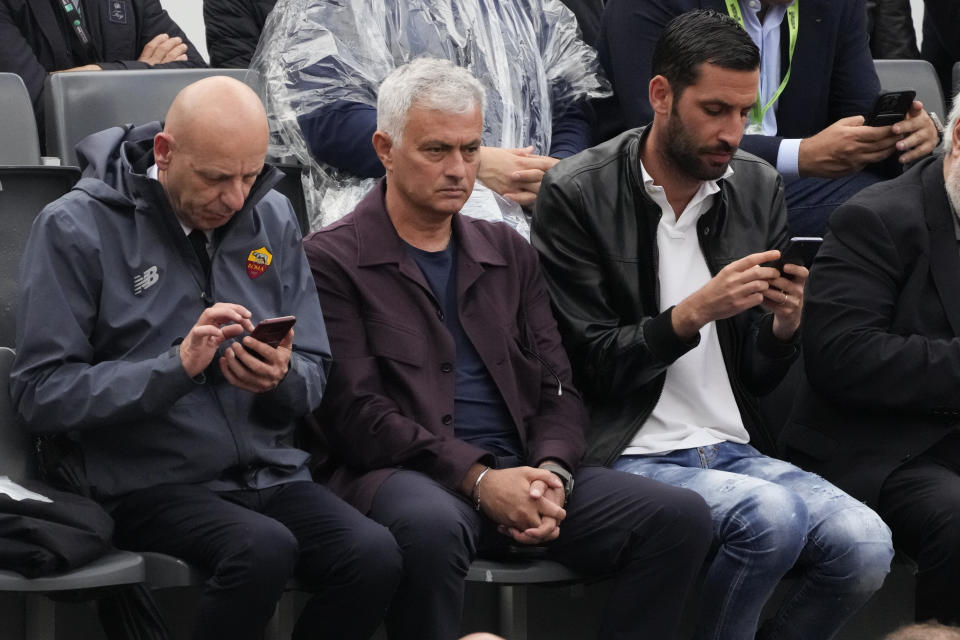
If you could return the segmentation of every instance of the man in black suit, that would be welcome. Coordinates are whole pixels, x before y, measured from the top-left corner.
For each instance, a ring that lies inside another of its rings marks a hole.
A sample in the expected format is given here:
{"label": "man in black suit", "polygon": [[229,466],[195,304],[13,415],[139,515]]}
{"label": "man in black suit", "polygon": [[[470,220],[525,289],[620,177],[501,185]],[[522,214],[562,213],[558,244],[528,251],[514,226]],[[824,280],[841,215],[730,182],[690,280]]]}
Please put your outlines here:
{"label": "man in black suit", "polygon": [[[878,163],[894,156],[903,165],[927,155],[937,145],[937,129],[917,100],[903,121],[887,127],[864,127],[864,121],[881,89],[870,53],[864,0],[739,0],[730,3],[723,0],[607,0],[597,44],[599,58],[611,80],[619,105],[613,110],[616,115],[601,113],[601,122],[615,122],[619,114],[626,129],[650,123],[654,114],[647,99],[653,48],[667,22],[686,11],[710,8],[737,18],[761,51],[761,75],[757,107],[752,114],[740,147],[770,162],[783,174],[791,235],[822,235],[829,213],[862,188],[898,172]],[[796,40],[792,55],[789,41]]]}
{"label": "man in black suit", "polygon": [[940,154],[927,158],[897,179],[867,188],[835,212],[830,222],[830,232],[816,259],[807,284],[803,342],[807,379],[801,388],[790,424],[781,435],[781,444],[792,461],[821,474],[878,511],[893,531],[895,545],[917,561],[916,620],[934,618],[944,623],[960,623],[960,593],[956,581],[960,573],[960,298],[960,225],[957,218],[960,202],[960,107],[954,105]]}
{"label": "man in black suit", "polygon": [[43,131],[43,90],[46,76],[52,72],[193,67],[206,67],[205,61],[183,32],[162,7],[159,0],[83,0],[68,2],[57,0],[0,0],[0,72],[16,73],[23,79],[32,100],[41,135]]}

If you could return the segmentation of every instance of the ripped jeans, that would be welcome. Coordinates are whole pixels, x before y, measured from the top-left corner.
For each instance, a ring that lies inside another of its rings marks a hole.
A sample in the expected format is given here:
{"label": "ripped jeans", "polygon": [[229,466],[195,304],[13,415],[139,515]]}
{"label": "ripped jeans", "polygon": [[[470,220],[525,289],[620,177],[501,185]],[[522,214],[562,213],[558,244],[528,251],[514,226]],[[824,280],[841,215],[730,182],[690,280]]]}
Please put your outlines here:
{"label": "ripped jeans", "polygon": [[[711,509],[714,537],[704,579],[696,639],[733,640],[766,639],[829,640],[882,584],[894,556],[889,529],[873,511],[820,477],[781,460],[762,455],[753,446],[724,442],[714,445],[650,455],[624,455],[612,467],[700,493]],[[775,614],[757,629],[763,607],[781,578],[794,567],[796,578]]]}

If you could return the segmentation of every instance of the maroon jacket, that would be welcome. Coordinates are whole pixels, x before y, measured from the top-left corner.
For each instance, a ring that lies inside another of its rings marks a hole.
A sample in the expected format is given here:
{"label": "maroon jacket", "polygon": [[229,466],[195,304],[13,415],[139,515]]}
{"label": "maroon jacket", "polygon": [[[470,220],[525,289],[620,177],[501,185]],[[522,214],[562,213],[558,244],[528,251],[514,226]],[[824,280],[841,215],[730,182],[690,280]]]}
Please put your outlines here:
{"label": "maroon jacket", "polygon": [[[414,260],[409,257],[386,212],[384,202],[385,182],[379,183],[346,218],[305,238],[304,247],[317,285],[334,361],[320,414],[331,448],[344,462],[333,473],[329,486],[365,513],[381,483],[399,467],[418,471],[455,490],[473,462],[493,460],[487,452],[453,436],[455,345],[440,316],[428,284]],[[534,466],[548,458],[560,460],[571,470],[577,468],[584,450],[585,415],[579,394],[572,386],[569,362],[563,349],[534,249],[506,224],[481,221],[455,214],[453,221],[458,263],[457,297],[461,324],[486,366],[505,401],[520,436],[528,464]]]}

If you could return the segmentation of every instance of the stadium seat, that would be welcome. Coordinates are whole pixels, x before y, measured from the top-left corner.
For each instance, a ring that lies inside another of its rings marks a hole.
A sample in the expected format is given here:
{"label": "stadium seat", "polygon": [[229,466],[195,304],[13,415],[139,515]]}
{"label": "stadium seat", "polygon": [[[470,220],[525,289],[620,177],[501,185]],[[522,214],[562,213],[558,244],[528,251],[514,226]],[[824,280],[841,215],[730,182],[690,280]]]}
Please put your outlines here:
{"label": "stadium seat", "polygon": [[[25,637],[31,640],[56,640],[54,603],[45,595],[68,592],[92,592],[103,593],[104,589],[143,582],[145,577],[143,558],[138,554],[116,550],[82,567],[60,574],[35,578],[27,578],[13,571],[0,570],[0,591],[24,593],[26,600]],[[12,349],[0,346],[0,473],[17,482],[34,477],[33,460],[34,450],[30,436],[17,422],[8,389],[9,374],[15,357]],[[1,631],[0,637],[7,638]]]}
{"label": "stadium seat", "polygon": [[77,165],[74,146],[89,134],[112,127],[131,123],[140,124],[163,119],[176,94],[187,85],[208,76],[225,75],[242,80],[260,93],[259,77],[256,72],[242,69],[192,69],[128,70],[58,73],[49,75],[46,82],[44,94],[47,155],[60,157],[64,165]]}
{"label": "stadium seat", "polygon": [[567,584],[583,581],[583,576],[557,562],[538,558],[522,558],[499,560],[476,558],[468,569],[467,581],[488,583],[496,586],[498,594],[498,634],[511,640],[528,640],[527,622],[527,589],[530,585]]}
{"label": "stadium seat", "polygon": [[[466,581],[493,584],[498,590],[498,633],[511,640],[527,640],[527,587],[531,585],[565,584],[583,581],[582,576],[557,562],[533,557],[519,557],[502,560],[497,560],[476,558],[469,568]],[[159,553],[145,552],[146,582],[152,588],[165,588],[195,586],[200,584],[208,577],[205,573],[179,558]],[[288,636],[294,622],[294,611],[283,600],[278,605],[277,613],[267,629],[266,637],[270,640]],[[295,578],[287,584],[287,591],[303,590],[300,583]]]}
{"label": "stadium seat", "polygon": [[945,122],[945,105],[943,93],[934,67],[925,60],[878,59],[874,61],[876,71],[879,78],[882,90],[887,91],[893,90],[912,89],[916,91],[916,98],[922,102],[926,110],[934,112]]}
{"label": "stadium seat", "polygon": [[0,138],[0,165],[39,165],[41,154],[36,121],[30,96],[20,76],[13,73],[0,73]]}
{"label": "stadium seat", "polygon": [[74,167],[36,166],[1,166],[0,171],[0,224],[4,232],[0,235],[0,346],[15,346],[15,305],[17,294],[19,262],[34,219],[43,207],[71,189],[81,176],[79,170]]}
{"label": "stadium seat", "polygon": [[300,227],[301,235],[305,236],[310,232],[308,214],[302,182],[303,168],[297,164],[280,163],[272,162],[273,166],[284,172],[284,178],[273,189],[287,197],[294,210]]}

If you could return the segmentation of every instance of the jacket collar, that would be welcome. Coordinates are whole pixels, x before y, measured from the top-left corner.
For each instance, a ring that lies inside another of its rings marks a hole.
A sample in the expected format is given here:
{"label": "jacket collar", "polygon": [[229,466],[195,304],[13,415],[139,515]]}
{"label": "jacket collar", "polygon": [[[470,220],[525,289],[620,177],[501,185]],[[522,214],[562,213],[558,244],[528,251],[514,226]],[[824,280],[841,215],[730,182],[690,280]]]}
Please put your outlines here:
{"label": "jacket collar", "polygon": [[[651,222],[659,223],[660,207],[647,193],[640,164],[641,160],[640,154],[652,128],[652,123],[635,130],[627,144],[626,150],[629,160],[627,164],[628,179],[639,201],[648,203],[647,211],[654,212]],[[700,218],[698,222],[698,228],[713,228],[712,235],[717,235],[726,218],[726,209],[728,182],[727,178],[732,175],[729,171],[715,181],[721,190],[712,205]],[[744,152],[738,148],[734,153],[731,164]],[[712,234],[704,232],[707,236]]]}
{"label": "jacket collar", "polygon": [[[358,266],[362,267],[390,263],[403,264],[409,260],[404,243],[397,233],[387,213],[385,205],[386,179],[382,177],[373,189],[363,198],[354,211],[353,218],[357,236],[358,256]],[[477,221],[457,213],[452,218],[453,233],[456,240],[459,252],[472,262],[494,266],[507,266],[507,261],[499,251],[478,228]]]}
{"label": "jacket collar", "polygon": [[954,214],[945,190],[943,174],[943,156],[940,155],[921,168],[921,182],[923,197],[923,209],[930,237],[930,260],[932,276],[952,329],[955,335],[960,335],[960,298],[955,294],[960,288],[960,258],[953,219]]}

